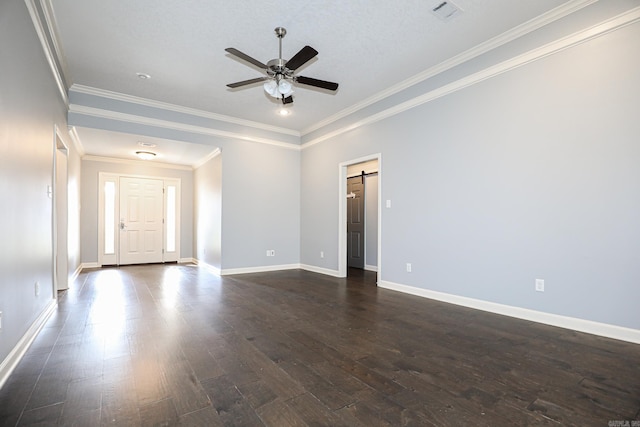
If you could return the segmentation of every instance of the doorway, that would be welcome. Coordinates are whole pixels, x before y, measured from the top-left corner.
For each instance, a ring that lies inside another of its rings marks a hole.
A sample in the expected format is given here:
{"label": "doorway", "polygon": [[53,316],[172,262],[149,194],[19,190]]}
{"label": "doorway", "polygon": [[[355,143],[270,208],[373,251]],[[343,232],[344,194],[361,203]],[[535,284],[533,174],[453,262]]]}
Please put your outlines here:
{"label": "doorway", "polygon": [[379,279],[381,270],[381,207],[380,203],[381,185],[381,154],[375,154],[339,164],[340,189],[339,194],[339,228],[338,269],[339,277],[346,277],[350,267],[352,271],[364,270],[376,271]]}
{"label": "doorway", "polygon": [[68,149],[61,137],[56,126],[55,133],[54,188],[53,187],[54,203],[54,282],[56,291],[65,290],[69,288],[68,271]]}
{"label": "doorway", "polygon": [[109,173],[99,173],[99,201],[98,242],[99,246],[98,265],[119,265],[173,262],[180,261],[180,179],[107,174]]}

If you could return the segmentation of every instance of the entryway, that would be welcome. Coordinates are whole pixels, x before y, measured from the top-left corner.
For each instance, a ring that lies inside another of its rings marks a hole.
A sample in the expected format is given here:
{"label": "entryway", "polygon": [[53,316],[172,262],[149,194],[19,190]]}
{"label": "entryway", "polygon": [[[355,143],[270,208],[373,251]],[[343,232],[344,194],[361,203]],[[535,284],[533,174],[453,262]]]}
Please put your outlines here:
{"label": "entryway", "polygon": [[380,272],[380,246],[379,241],[380,229],[380,190],[379,186],[380,162],[380,155],[376,154],[340,164],[341,191],[339,209],[340,228],[339,267],[340,277],[345,277],[358,270],[364,270]]}
{"label": "entryway", "polygon": [[99,206],[99,265],[119,265],[173,262],[179,259],[180,180],[154,177],[124,176],[105,173],[100,173],[99,180],[100,193]]}

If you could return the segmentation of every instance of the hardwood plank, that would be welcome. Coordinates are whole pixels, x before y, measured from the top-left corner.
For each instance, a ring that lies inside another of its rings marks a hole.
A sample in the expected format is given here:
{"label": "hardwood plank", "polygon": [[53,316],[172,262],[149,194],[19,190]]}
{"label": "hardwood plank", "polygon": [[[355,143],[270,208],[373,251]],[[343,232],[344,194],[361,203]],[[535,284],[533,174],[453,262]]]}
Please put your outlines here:
{"label": "hardwood plank", "polygon": [[285,402],[277,400],[279,401],[273,401],[260,407],[257,412],[265,426],[282,427],[301,427],[309,425],[303,421],[294,410],[289,407]]}
{"label": "hardwood plank", "polygon": [[225,426],[241,426],[262,425],[261,421],[249,403],[239,392],[232,382],[225,376],[208,379],[202,383],[217,413]]}
{"label": "hardwood plank", "polygon": [[353,403],[356,399],[351,395],[345,393],[315,372],[310,368],[300,362],[283,362],[278,365],[298,382],[303,385],[305,389],[319,400],[326,406],[332,410],[336,410]]}
{"label": "hardwood plank", "polygon": [[308,393],[305,393],[287,401],[287,405],[292,408],[303,421],[309,425],[315,425],[319,426],[324,425],[330,425],[335,427],[342,426],[349,426],[339,415],[328,408],[312,395]]}
{"label": "hardwood plank", "polygon": [[177,425],[178,421],[178,415],[172,399],[165,399],[140,407],[139,412],[142,426],[164,426]]}
{"label": "hardwood plank", "polygon": [[58,426],[71,427],[78,427],[97,426],[101,425],[101,410],[99,409],[90,410],[75,414],[68,414],[63,408],[63,413],[58,422]]}
{"label": "hardwood plank", "polygon": [[179,425],[185,427],[200,427],[204,426],[211,427],[221,427],[224,425],[222,420],[213,407],[209,406],[204,408],[184,415],[179,417]]}
{"label": "hardwood plank", "polygon": [[241,384],[236,386],[239,391],[254,409],[258,409],[264,405],[274,401],[279,397],[262,379],[254,382]]}
{"label": "hardwood plank", "polygon": [[112,425],[135,426],[140,425],[140,419],[137,401],[137,396],[133,379],[125,379],[120,381],[110,382],[104,382],[102,388],[101,423],[102,426]]}
{"label": "hardwood plank", "polygon": [[57,425],[63,409],[63,403],[57,403],[57,404],[45,406],[29,410],[24,412],[17,425],[20,426],[53,426]]}
{"label": "hardwood plank", "polygon": [[205,390],[186,361],[182,361],[177,363],[172,363],[164,368],[164,374],[166,375],[169,392],[179,416],[201,409],[210,405],[211,403]]}

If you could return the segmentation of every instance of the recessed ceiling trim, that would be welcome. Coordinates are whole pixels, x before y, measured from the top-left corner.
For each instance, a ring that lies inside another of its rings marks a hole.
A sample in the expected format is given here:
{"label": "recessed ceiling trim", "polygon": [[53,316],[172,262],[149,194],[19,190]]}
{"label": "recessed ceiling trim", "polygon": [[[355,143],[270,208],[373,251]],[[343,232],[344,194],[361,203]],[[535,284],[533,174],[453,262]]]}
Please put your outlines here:
{"label": "recessed ceiling trim", "polygon": [[268,125],[261,123],[205,111],[163,102],[110,91],[92,87],[77,84],[73,84],[69,91],[120,101],[186,114],[230,123],[267,131],[289,135],[300,137],[300,132],[286,128]]}
{"label": "recessed ceiling trim", "polygon": [[478,83],[527,64],[588,41],[640,21],[640,6],[632,9],[600,23],[539,47],[450,83],[355,122],[302,144],[302,150],[316,144],[363,126],[382,120]]}
{"label": "recessed ceiling trim", "polygon": [[192,165],[193,169],[197,169],[203,165],[207,162],[221,154],[221,148],[217,148],[209,154]]}
{"label": "recessed ceiling trim", "polygon": [[206,135],[266,144],[294,150],[300,150],[300,146],[298,145],[270,139],[258,137],[210,128],[163,120],[142,116],[118,112],[80,105],[72,104],[69,107],[69,113],[73,113],[81,115],[118,121],[138,124]]}
{"label": "recessed ceiling trim", "polygon": [[103,162],[134,165],[140,166],[142,164],[149,167],[156,167],[161,168],[181,170],[185,170],[190,171],[194,169],[192,166],[185,165],[181,165],[158,162],[154,162],[150,163],[147,161],[143,160],[125,159],[101,156],[91,155],[82,156],[82,160]]}
{"label": "recessed ceiling trim", "polygon": [[315,131],[397,93],[454,67],[501,46],[575,12],[594,3],[599,0],[573,0],[549,11],[533,19],[511,29],[468,50],[395,85],[380,91],[373,96],[351,106],[301,131],[302,136]]}

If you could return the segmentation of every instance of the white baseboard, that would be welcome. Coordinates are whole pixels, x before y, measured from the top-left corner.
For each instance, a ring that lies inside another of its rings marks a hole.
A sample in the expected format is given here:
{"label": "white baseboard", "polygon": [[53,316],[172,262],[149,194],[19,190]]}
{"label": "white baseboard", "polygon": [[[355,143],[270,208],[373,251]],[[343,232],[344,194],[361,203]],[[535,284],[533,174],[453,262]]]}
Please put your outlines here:
{"label": "white baseboard", "polygon": [[431,299],[507,316],[577,331],[633,343],[640,344],[640,330],[559,315],[506,305],[465,297],[429,290],[418,288],[386,281],[379,281],[377,286],[384,288]]}
{"label": "white baseboard", "polygon": [[192,262],[216,275],[227,275],[242,274],[266,272],[286,270],[296,269],[300,269],[336,277],[341,277],[338,271],[304,264],[289,264],[283,265],[263,266],[229,269],[221,269],[203,262],[195,258]]}
{"label": "white baseboard", "polygon": [[88,263],[82,263],[81,266],[81,270],[88,269],[96,268],[100,268],[102,266],[97,262],[90,262]]}
{"label": "white baseboard", "polygon": [[219,268],[201,261],[197,259],[193,259],[193,261],[192,262],[200,267],[201,267],[208,271],[217,276],[220,276],[221,271]]}
{"label": "white baseboard", "polygon": [[365,265],[364,270],[369,271],[376,272],[378,271],[378,267],[374,265]]}
{"label": "white baseboard", "polygon": [[81,272],[83,267],[81,263],[73,273],[69,279],[69,284],[73,284],[78,277]]}
{"label": "white baseboard", "polygon": [[196,264],[199,262],[194,258],[180,258],[178,261],[179,264],[187,264],[191,263]]}
{"label": "white baseboard", "polygon": [[312,265],[302,264],[298,267],[302,269],[313,272],[327,275],[340,278],[345,276],[341,276],[338,270],[333,270],[321,267],[314,266]]}
{"label": "white baseboard", "polygon": [[57,300],[52,299],[26,332],[6,358],[0,364],[0,390],[18,364],[26,352],[33,341],[44,326],[51,315],[54,311],[57,305]]}
{"label": "white baseboard", "polygon": [[240,268],[227,269],[223,269],[220,271],[220,275],[228,275],[241,274],[254,273],[276,271],[296,269],[300,269],[300,264],[288,264],[284,265],[261,266]]}

